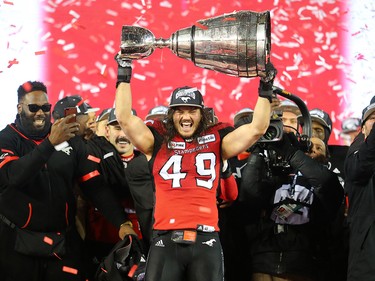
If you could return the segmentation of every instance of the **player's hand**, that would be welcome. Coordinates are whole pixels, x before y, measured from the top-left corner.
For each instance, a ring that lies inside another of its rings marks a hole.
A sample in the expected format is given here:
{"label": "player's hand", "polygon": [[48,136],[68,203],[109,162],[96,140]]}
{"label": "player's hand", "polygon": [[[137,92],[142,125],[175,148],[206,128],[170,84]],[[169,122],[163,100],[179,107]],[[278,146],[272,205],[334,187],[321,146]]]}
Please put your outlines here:
{"label": "player's hand", "polygon": [[267,98],[270,102],[271,103],[274,96],[273,93],[273,83],[275,78],[277,74],[277,70],[276,69],[270,61],[266,65],[266,70],[265,75],[260,78],[260,82],[258,90],[258,94],[260,97]]}
{"label": "player's hand", "polygon": [[74,117],[73,115],[69,115],[69,116],[59,119],[53,123],[52,127],[51,128],[51,132],[48,138],[52,145],[55,146],[69,140],[77,134],[79,130],[79,123],[75,122],[70,122],[70,119]]}

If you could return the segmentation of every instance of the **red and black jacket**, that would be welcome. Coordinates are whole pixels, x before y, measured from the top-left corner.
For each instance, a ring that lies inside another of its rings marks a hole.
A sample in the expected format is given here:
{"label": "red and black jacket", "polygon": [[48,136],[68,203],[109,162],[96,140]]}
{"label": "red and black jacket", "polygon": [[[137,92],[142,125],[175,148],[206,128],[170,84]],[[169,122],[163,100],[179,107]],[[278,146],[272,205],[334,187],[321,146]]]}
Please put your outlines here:
{"label": "red and black jacket", "polygon": [[96,206],[110,219],[112,223],[118,226],[126,220],[126,216],[110,190],[104,183],[103,178],[98,169],[98,164],[90,157],[85,142],[79,137],[75,137],[69,140],[67,148],[57,151],[47,138],[39,142],[30,139],[18,131],[13,123],[0,132],[0,170],[4,178],[0,187],[0,213],[19,227],[35,231],[61,231],[74,224],[76,209],[74,186],[78,181],[84,194],[93,201]]}

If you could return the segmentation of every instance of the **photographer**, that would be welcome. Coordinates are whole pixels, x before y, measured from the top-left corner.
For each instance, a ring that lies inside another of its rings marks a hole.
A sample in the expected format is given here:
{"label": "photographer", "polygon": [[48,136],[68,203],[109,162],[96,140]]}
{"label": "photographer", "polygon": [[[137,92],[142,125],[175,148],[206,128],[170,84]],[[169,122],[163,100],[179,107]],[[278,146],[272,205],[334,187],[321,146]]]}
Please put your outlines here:
{"label": "photographer", "polygon": [[240,201],[261,205],[261,215],[251,251],[252,280],[256,281],[278,276],[279,280],[322,280],[321,276],[324,276],[324,266],[329,266],[324,249],[324,243],[327,233],[327,226],[335,217],[343,196],[343,191],[337,176],[327,169],[326,146],[324,142],[317,138],[311,138],[312,147],[309,152],[302,151],[296,135],[284,132],[282,140],[277,142],[266,143],[258,143],[253,148],[247,164],[243,171],[240,192]]}

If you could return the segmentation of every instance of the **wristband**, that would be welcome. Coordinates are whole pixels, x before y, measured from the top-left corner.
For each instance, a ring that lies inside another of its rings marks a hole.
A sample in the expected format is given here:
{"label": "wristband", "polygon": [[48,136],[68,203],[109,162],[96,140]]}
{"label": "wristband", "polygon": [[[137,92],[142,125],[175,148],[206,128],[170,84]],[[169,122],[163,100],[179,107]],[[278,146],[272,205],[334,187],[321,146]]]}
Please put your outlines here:
{"label": "wristband", "polygon": [[130,83],[131,78],[132,74],[132,68],[130,67],[126,67],[118,66],[118,74],[117,76],[116,89],[121,82]]}

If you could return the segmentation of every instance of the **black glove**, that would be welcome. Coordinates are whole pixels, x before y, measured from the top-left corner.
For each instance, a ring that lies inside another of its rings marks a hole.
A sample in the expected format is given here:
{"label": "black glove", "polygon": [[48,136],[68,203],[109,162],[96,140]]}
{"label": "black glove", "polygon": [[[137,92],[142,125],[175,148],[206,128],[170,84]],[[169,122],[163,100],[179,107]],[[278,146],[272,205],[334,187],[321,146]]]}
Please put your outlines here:
{"label": "black glove", "polygon": [[130,83],[131,78],[132,74],[132,61],[129,59],[122,59],[119,54],[116,54],[115,59],[118,65],[118,71],[117,76],[116,89],[121,82]]}
{"label": "black glove", "polygon": [[260,97],[267,98],[271,104],[272,101],[273,95],[273,83],[275,76],[276,78],[277,71],[276,69],[271,62],[268,62],[265,68],[266,74],[265,76],[260,78],[260,82],[258,90],[258,94]]}
{"label": "black glove", "polygon": [[268,147],[275,151],[278,155],[282,156],[285,160],[290,161],[290,160],[297,150],[299,150],[300,145],[298,140],[296,136],[292,133],[291,132],[287,133],[284,132],[283,136],[281,141],[276,142],[272,143],[269,143]]}

